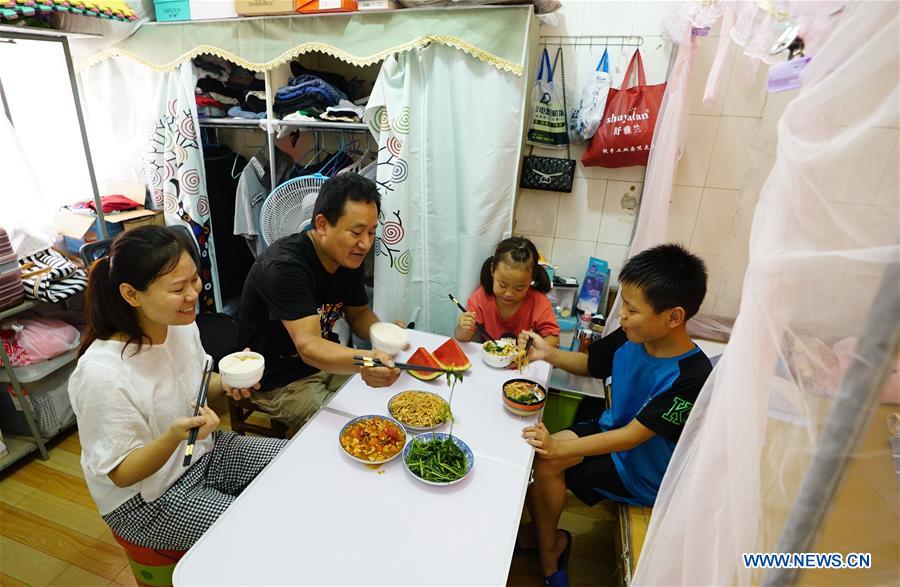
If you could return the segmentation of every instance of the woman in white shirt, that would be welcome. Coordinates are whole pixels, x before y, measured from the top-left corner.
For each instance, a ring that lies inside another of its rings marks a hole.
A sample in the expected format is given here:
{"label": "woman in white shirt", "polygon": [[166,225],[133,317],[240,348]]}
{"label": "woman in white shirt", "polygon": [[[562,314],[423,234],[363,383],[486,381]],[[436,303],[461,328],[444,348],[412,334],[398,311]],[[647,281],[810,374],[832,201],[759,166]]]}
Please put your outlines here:
{"label": "woman in white shirt", "polygon": [[[244,437],[216,430],[220,418],[207,406],[201,406],[198,417],[191,416],[207,358],[195,323],[195,307],[201,285],[193,245],[188,235],[158,226],[146,226],[121,234],[112,245],[109,256],[92,264],[86,298],[87,329],[77,367],[69,381],[69,393],[78,421],[82,454],[81,461],[87,484],[103,518],[115,533],[131,543],[151,548],[187,550],[285,445],[285,440]],[[186,440],[193,427],[199,427],[191,466],[182,467]],[[228,391],[214,372],[209,387],[210,398]]]}

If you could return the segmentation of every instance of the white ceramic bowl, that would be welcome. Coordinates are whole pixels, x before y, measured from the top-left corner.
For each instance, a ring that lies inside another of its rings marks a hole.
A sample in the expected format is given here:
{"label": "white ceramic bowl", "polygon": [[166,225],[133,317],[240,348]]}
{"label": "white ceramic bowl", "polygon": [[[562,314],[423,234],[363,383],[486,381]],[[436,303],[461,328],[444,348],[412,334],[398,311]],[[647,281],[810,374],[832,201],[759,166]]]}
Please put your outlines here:
{"label": "white ceramic bowl", "polygon": [[[513,362],[515,354],[504,355],[502,356],[489,353],[486,349],[486,345],[492,344],[488,341],[482,344],[482,348],[483,352],[482,357],[483,361],[489,366],[497,368],[505,368]],[[508,342],[515,345],[515,342],[508,339],[503,339],[499,342]]]}
{"label": "white ceramic bowl", "polygon": [[387,322],[378,322],[371,325],[369,333],[371,343],[374,349],[379,350],[393,356],[408,346],[408,337],[406,331],[395,324]]}
{"label": "white ceramic bowl", "polygon": [[219,361],[219,372],[223,383],[233,388],[243,389],[251,387],[260,381],[264,373],[265,363],[264,357],[258,353],[250,351],[242,351],[227,355]]}

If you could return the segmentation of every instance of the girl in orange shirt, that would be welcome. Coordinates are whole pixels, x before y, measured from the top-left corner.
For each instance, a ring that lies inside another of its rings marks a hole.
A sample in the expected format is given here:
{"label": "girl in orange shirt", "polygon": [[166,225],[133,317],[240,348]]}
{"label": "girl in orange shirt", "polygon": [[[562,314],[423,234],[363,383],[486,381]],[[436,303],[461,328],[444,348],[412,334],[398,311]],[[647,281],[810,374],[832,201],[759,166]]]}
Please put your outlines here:
{"label": "girl in orange shirt", "polygon": [[559,327],[546,293],[552,288],[547,273],[538,264],[538,253],[534,243],[523,237],[513,237],[501,241],[492,256],[486,259],[482,267],[480,279],[481,285],[470,297],[467,303],[468,311],[460,314],[455,331],[455,338],[461,341],[471,341],[476,331],[476,322],[481,324],[491,337],[498,340],[504,337],[516,338],[522,330],[532,330],[542,336],[553,346],[559,346]]}

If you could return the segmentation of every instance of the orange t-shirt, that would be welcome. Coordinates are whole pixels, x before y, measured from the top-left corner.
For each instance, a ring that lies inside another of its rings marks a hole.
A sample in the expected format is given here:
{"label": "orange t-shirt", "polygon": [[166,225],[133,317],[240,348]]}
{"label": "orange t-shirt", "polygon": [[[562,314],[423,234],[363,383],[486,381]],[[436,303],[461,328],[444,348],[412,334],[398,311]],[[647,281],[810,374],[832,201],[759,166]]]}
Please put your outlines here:
{"label": "orange t-shirt", "polygon": [[494,296],[486,293],[483,287],[479,287],[470,297],[467,303],[468,310],[475,313],[477,321],[482,324],[489,335],[497,340],[505,334],[516,336],[523,330],[532,330],[543,337],[559,335],[560,330],[550,303],[546,295],[530,288],[517,311],[507,321],[501,318]]}

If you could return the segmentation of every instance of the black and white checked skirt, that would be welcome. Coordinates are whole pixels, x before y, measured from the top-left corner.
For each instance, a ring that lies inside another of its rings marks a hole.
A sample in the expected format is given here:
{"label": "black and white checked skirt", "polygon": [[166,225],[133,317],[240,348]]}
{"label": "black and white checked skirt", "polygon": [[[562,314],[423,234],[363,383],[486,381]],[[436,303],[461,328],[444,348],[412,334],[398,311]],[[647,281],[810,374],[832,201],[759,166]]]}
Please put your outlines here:
{"label": "black and white checked skirt", "polygon": [[188,550],[266,465],[283,449],[288,441],[282,439],[240,436],[232,432],[217,431],[212,434],[213,448],[198,460],[167,490],[156,500],[148,503],[138,494],[103,517],[114,533],[129,542],[143,547],[174,550]]}

